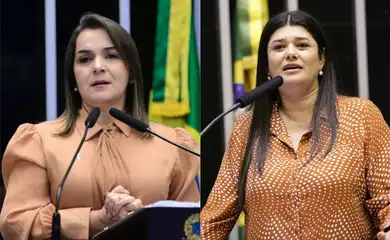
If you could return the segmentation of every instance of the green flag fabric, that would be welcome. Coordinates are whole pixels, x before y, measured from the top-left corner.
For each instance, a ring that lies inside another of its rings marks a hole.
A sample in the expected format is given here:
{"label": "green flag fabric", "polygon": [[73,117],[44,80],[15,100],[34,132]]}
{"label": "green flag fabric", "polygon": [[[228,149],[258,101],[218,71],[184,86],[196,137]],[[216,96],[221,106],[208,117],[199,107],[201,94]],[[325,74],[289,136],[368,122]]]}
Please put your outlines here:
{"label": "green flag fabric", "polygon": [[[152,88],[150,96],[149,111],[149,119],[171,127],[181,127],[187,130],[200,145],[200,76],[199,61],[197,53],[197,45],[195,31],[193,2],[190,0],[158,0],[157,24]],[[200,190],[200,170],[195,180]]]}
{"label": "green flag fabric", "polygon": [[162,123],[172,127],[182,127],[189,131],[196,140],[200,142],[199,131],[200,133],[200,94],[199,67],[195,34],[192,0],[159,0],[158,5],[157,30],[156,39],[154,67],[152,87],[149,108],[149,114],[150,120]]}

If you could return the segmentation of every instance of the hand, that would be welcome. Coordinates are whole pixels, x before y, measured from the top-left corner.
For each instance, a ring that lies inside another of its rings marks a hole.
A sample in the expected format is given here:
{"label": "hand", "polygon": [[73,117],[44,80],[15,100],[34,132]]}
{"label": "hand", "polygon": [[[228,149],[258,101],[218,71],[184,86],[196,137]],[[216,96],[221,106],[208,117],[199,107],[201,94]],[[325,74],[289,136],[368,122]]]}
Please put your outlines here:
{"label": "hand", "polygon": [[390,240],[390,231],[385,233],[381,231],[381,233],[380,231],[377,235],[378,240]]}
{"label": "hand", "polygon": [[129,212],[135,211],[137,209],[143,207],[141,199],[135,199],[132,195],[131,197],[130,193],[120,185],[116,187],[110,192],[106,193],[104,209],[106,220],[107,218],[111,221],[115,222],[124,218],[128,216]]}

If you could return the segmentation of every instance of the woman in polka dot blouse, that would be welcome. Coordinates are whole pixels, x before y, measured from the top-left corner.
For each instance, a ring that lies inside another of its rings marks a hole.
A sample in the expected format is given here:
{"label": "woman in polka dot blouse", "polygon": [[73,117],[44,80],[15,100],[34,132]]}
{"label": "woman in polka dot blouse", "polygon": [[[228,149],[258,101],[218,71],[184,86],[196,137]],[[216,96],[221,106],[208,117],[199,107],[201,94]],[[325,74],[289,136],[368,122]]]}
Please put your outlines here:
{"label": "woman in polka dot blouse", "polygon": [[255,102],[250,110],[239,117],[236,121],[222,163],[216,182],[206,204],[201,213],[201,238],[205,240],[210,239],[226,239],[240,214],[244,210],[246,239],[333,239],[351,239],[355,240],[378,239],[390,239],[390,235],[385,230],[390,224],[390,130],[380,111],[370,100],[339,95],[337,88],[338,80],[333,60],[321,26],[313,17],[302,11],[283,12],[273,17],[264,28],[259,45],[257,73],[257,86],[277,75],[284,79],[283,85],[276,91]]}

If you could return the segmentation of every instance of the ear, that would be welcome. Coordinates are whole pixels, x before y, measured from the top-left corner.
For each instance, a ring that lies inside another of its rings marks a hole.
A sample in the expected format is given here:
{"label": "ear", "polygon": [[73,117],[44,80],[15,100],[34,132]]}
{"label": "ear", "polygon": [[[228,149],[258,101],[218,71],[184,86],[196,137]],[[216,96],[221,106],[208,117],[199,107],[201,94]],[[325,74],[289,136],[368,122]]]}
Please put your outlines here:
{"label": "ear", "polygon": [[324,66],[325,62],[325,48],[323,48],[322,53],[319,57],[320,57],[320,60],[319,65],[320,63],[319,67],[321,71],[322,70]]}

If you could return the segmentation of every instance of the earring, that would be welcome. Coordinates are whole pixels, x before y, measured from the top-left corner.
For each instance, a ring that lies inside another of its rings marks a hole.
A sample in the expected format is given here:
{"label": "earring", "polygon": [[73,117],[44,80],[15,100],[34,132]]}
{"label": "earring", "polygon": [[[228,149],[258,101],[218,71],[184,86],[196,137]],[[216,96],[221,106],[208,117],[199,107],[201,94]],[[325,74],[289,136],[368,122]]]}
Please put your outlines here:
{"label": "earring", "polygon": [[267,79],[270,80],[273,78],[269,75],[267,75]]}
{"label": "earring", "polygon": [[78,89],[76,88],[73,89],[75,90],[73,91],[78,92]]}
{"label": "earring", "polygon": [[321,69],[319,72],[320,77],[321,76],[323,75],[323,71]]}

